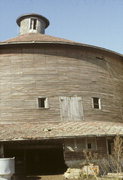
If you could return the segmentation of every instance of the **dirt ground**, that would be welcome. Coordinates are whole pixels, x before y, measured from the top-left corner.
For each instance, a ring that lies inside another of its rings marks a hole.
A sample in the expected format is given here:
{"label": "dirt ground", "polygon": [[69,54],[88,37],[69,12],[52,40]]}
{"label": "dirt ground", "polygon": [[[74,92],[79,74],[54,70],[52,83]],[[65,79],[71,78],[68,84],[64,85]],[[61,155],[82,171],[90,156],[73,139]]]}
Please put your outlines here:
{"label": "dirt ground", "polygon": [[63,175],[53,175],[51,176],[40,176],[36,178],[38,179],[35,179],[31,178],[31,177],[26,180],[64,180],[64,179]]}
{"label": "dirt ground", "polygon": [[63,175],[52,175],[48,176],[25,176],[27,177],[23,176],[14,177],[13,180],[64,180],[64,179]]}
{"label": "dirt ground", "polygon": [[[66,179],[62,176],[64,175],[51,175],[47,176],[25,176],[27,177],[21,176],[15,177],[11,180],[64,180]],[[107,177],[103,178],[99,178],[98,176],[98,180],[117,180],[117,178],[105,178]],[[96,180],[94,177],[92,178],[87,179],[89,180]],[[71,179],[74,180],[78,180],[76,179]],[[122,179],[123,178],[119,179],[122,180]]]}

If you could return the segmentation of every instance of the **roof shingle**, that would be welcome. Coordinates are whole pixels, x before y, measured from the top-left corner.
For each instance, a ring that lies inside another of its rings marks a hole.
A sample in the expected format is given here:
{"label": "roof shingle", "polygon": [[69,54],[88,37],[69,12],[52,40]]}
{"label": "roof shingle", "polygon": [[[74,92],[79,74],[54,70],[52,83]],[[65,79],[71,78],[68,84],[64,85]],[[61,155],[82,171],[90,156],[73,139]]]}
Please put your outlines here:
{"label": "roof shingle", "polygon": [[9,39],[3,42],[9,42],[7,43],[16,42],[64,42],[73,43],[71,42],[75,43],[76,42],[68,40],[61,38],[55,37],[43,34],[37,33],[26,33],[28,34],[21,35],[11,39]]}
{"label": "roof shingle", "polygon": [[31,140],[53,138],[63,138],[89,136],[115,136],[116,134],[123,135],[123,123],[110,122],[90,121],[84,121],[82,122],[69,122],[63,123],[65,122],[55,123],[30,123],[24,123],[4,124],[0,124],[0,141],[19,140]]}

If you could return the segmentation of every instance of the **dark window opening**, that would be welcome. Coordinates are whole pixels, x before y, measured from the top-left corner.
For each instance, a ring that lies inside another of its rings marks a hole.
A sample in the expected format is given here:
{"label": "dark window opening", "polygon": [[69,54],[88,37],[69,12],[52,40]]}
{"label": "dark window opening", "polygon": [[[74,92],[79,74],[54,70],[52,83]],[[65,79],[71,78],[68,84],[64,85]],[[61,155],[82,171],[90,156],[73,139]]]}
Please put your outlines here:
{"label": "dark window opening", "polygon": [[93,108],[96,109],[101,109],[100,102],[100,98],[94,97],[93,98]]}
{"label": "dark window opening", "polygon": [[88,143],[87,145],[88,149],[91,149],[92,147],[91,143]]}
{"label": "dark window opening", "polygon": [[32,29],[36,30],[37,24],[37,19],[31,19],[30,25],[30,29]]}
{"label": "dark window opening", "polygon": [[34,20],[33,29],[36,29],[37,20],[35,18]]}
{"label": "dark window opening", "polygon": [[38,98],[38,107],[41,108],[46,108],[46,98]]}
{"label": "dark window opening", "polygon": [[113,140],[108,140],[108,152],[110,156],[113,152],[114,146]]}

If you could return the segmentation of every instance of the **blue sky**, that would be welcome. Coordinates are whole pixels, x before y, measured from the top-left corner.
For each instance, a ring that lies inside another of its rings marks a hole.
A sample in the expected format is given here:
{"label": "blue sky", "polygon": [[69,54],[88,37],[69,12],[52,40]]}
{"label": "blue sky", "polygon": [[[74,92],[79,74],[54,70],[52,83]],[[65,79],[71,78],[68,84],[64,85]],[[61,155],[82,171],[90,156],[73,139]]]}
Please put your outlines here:
{"label": "blue sky", "polygon": [[76,41],[83,43],[88,44],[94,45],[110,49],[123,54],[123,0],[0,0],[0,41],[1,41],[17,36],[19,32],[16,22],[17,17],[23,14],[32,13],[37,13],[42,15],[46,17],[50,20],[50,26],[46,29],[46,34],[53,36],[59,37]]}

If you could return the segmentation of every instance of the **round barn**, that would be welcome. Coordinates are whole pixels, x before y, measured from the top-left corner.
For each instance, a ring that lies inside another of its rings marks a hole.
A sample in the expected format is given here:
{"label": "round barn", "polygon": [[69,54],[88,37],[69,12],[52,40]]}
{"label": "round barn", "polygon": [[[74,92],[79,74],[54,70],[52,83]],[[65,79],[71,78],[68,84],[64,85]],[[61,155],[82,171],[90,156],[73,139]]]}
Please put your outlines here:
{"label": "round barn", "polygon": [[20,34],[16,37],[0,43],[0,158],[16,157],[15,163],[16,175],[21,174],[57,174],[65,172],[67,168],[78,168],[84,157],[83,150],[94,152],[104,155],[111,154],[112,150],[113,137],[117,134],[123,135],[123,56],[115,52],[106,49],[51,36],[44,34],[46,29],[49,25],[49,20],[38,14],[27,14],[17,18],[17,23],[20,28]]}

